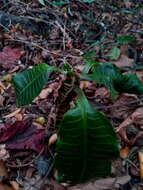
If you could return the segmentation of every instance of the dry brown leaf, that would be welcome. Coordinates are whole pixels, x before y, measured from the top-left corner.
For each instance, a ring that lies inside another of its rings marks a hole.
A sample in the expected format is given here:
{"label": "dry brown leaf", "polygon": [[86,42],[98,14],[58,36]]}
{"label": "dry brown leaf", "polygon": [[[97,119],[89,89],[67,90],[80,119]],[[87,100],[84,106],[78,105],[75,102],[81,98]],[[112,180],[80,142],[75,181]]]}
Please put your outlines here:
{"label": "dry brown leaf", "polygon": [[0,91],[2,95],[6,89],[6,88],[2,82],[0,80]]}
{"label": "dry brown leaf", "polygon": [[0,160],[4,160],[5,161],[10,157],[8,151],[6,149],[6,145],[2,144],[0,146]]}
{"label": "dry brown leaf", "polygon": [[48,88],[50,87],[43,89],[39,95],[36,99],[36,100],[39,99],[43,99],[47,98],[50,93],[52,93],[53,89],[52,91],[52,88]]}
{"label": "dry brown leaf", "polygon": [[14,190],[19,190],[20,189],[19,184],[15,181],[10,181],[10,183],[12,186]]}
{"label": "dry brown leaf", "polygon": [[143,70],[139,71],[137,71],[136,74],[143,83]]}
{"label": "dry brown leaf", "polygon": [[130,150],[128,146],[125,147],[120,150],[120,157],[123,158],[123,159],[128,157],[129,151]]}
{"label": "dry brown leaf", "polygon": [[134,59],[127,58],[129,57],[127,55],[123,55],[123,54],[119,57],[121,58],[117,61],[112,61],[112,64],[113,62],[116,66],[121,67],[131,67],[133,62],[134,62]]}
{"label": "dry brown leaf", "polygon": [[7,115],[3,116],[3,118],[10,118],[16,116],[22,109],[23,108],[19,108],[17,109],[13,112]]}
{"label": "dry brown leaf", "polygon": [[0,190],[16,190],[14,188],[6,184],[0,183]]}
{"label": "dry brown leaf", "polygon": [[137,100],[137,97],[135,95],[123,94],[119,96],[117,100],[112,104],[114,105],[110,108],[110,112],[113,117],[118,118],[124,119],[126,118],[136,110],[137,106],[137,104],[126,104],[131,102]]}
{"label": "dry brown leaf", "polygon": [[96,182],[90,182],[82,185],[72,186],[74,187],[69,187],[68,190],[111,190],[115,189],[116,185],[121,184],[122,184],[122,185],[126,183],[130,180],[130,176],[121,176],[123,177],[111,178],[104,178],[94,181]]}
{"label": "dry brown leaf", "polygon": [[142,130],[143,128],[142,129],[143,123],[143,107],[139,107],[141,108],[136,109],[131,115],[120,124],[117,130],[117,132],[124,141],[129,144],[132,145],[136,142],[137,139],[143,135],[143,132],[142,132],[138,134],[137,135],[134,139],[129,140],[127,136],[127,127],[132,124],[136,124],[134,125],[138,126],[138,128]]}
{"label": "dry brown leaf", "polygon": [[3,105],[5,99],[1,94],[0,96],[0,106],[4,106]]}
{"label": "dry brown leaf", "polygon": [[139,161],[140,171],[140,178],[143,179],[143,152],[139,151],[138,154]]}
{"label": "dry brown leaf", "polygon": [[53,134],[49,139],[48,146],[49,146],[55,143],[56,142],[58,137],[57,134]]}
{"label": "dry brown leaf", "polygon": [[88,88],[90,84],[90,82],[88,81],[80,81],[80,87],[81,89]]}
{"label": "dry brown leaf", "polygon": [[16,120],[18,121],[22,121],[23,119],[23,115],[20,113],[19,113],[15,115]]}
{"label": "dry brown leaf", "polygon": [[3,181],[4,179],[8,179],[8,171],[6,167],[5,162],[2,160],[0,160],[0,181]]}

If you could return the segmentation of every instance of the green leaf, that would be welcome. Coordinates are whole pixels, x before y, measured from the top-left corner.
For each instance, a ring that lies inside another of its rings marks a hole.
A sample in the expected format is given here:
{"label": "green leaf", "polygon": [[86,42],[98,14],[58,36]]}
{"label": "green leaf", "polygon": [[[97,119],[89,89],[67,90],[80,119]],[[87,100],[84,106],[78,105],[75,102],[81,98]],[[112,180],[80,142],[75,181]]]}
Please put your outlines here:
{"label": "green leaf", "polygon": [[91,3],[95,1],[96,0],[81,0],[85,3]]}
{"label": "green leaf", "polygon": [[64,1],[60,0],[62,1],[52,1],[51,4],[59,6],[65,5],[69,3],[69,1],[67,0]]}
{"label": "green leaf", "polygon": [[125,92],[135,94],[142,95],[143,93],[143,84],[140,80],[135,74],[129,73],[128,74],[122,75],[122,76],[119,81],[117,78],[114,82],[114,84],[115,88],[119,91],[117,92]]}
{"label": "green leaf", "polygon": [[80,77],[84,80],[96,81],[97,83],[105,85],[106,87],[110,89],[112,98],[116,98],[119,92],[124,92],[128,93],[139,94],[139,95],[143,94],[143,85],[136,75],[132,74],[125,74],[123,75],[120,70],[116,65],[109,63],[103,63],[99,65],[96,65],[93,69],[91,74],[84,74],[82,73]]}
{"label": "green leaf", "polygon": [[45,3],[44,0],[38,0],[40,4],[44,5],[45,7]]}
{"label": "green leaf", "polygon": [[108,55],[109,59],[112,60],[117,60],[120,56],[120,49],[117,47],[113,47],[110,51]]}
{"label": "green leaf", "polygon": [[85,73],[89,72],[89,71],[94,64],[95,66],[95,61],[94,60],[96,57],[96,52],[90,51],[91,52],[87,52],[83,57],[84,60],[87,64],[84,66],[83,71]]}
{"label": "green leaf", "polygon": [[136,38],[134,36],[128,35],[124,35],[126,36],[120,36],[116,38],[117,43],[121,45],[132,43],[136,41]]}
{"label": "green leaf", "polygon": [[67,182],[67,181],[73,184],[81,183],[94,178],[99,177],[103,177],[109,175],[111,171],[111,160],[118,156],[118,146],[116,136],[111,124],[108,120],[103,114],[92,107],[88,102],[84,94],[79,91],[79,99],[77,100],[77,104],[74,108],[70,110],[65,114],[60,126],[59,136],[56,147],[57,154],[55,160],[55,165],[58,171],[59,178],[63,178],[63,181]]}
{"label": "green leaf", "polygon": [[14,76],[12,80],[16,91],[17,103],[18,106],[23,106],[32,103],[32,102],[36,96],[38,96],[42,89],[46,83],[52,71],[56,70],[56,68],[55,67],[47,66],[49,65],[42,63],[44,64],[39,64],[31,69],[26,70],[21,73]]}

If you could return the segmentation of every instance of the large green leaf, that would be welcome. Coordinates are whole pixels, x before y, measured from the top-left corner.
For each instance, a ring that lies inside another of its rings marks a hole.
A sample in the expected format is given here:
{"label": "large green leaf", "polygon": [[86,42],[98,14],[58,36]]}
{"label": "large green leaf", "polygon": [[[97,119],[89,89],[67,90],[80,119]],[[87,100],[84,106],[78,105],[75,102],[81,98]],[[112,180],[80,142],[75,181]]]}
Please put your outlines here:
{"label": "large green leaf", "polygon": [[44,5],[45,7],[45,1],[43,0],[38,0],[40,4]]}
{"label": "large green leaf", "polygon": [[57,154],[55,160],[55,164],[58,171],[59,177],[63,179],[63,181],[67,181],[73,184],[81,183],[93,178],[106,176],[110,174],[111,170],[111,160],[118,156],[118,146],[116,136],[111,124],[108,120],[103,114],[92,107],[88,102],[85,96],[81,92],[76,106],[65,114],[60,126],[59,131],[60,129],[59,136],[56,147]]}
{"label": "large green leaf", "polygon": [[47,66],[49,65],[42,63],[44,64],[39,64],[31,69],[26,70],[21,73],[14,76],[12,80],[16,91],[17,103],[18,106],[23,106],[32,103],[32,102],[36,96],[38,96],[40,92],[46,83],[49,77],[49,76],[54,69],[55,71],[55,67]]}
{"label": "large green leaf", "polygon": [[110,89],[112,98],[115,98],[118,94],[120,92],[124,92],[128,93],[139,94],[139,95],[143,94],[143,85],[142,83],[135,74],[122,74],[120,70],[116,65],[109,63],[103,63],[93,67],[92,72],[91,74],[81,74],[81,79],[93,81],[96,81],[97,83],[105,85],[106,87]]}

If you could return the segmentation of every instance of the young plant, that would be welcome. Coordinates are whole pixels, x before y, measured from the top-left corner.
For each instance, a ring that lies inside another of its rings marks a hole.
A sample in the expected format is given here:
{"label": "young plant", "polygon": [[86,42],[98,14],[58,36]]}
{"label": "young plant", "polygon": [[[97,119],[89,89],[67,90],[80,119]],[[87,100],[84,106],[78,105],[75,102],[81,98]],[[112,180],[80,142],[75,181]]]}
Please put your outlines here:
{"label": "young plant", "polygon": [[[97,177],[103,177],[109,175],[111,171],[111,159],[118,157],[119,153],[117,139],[113,128],[105,115],[98,111],[92,106],[89,103],[86,97],[76,82],[74,88],[78,98],[77,99],[75,107],[65,113],[59,127],[58,140],[56,146],[55,166],[57,169],[59,178],[66,182],[73,184],[81,183]],[[111,97],[116,98],[118,94],[124,92],[138,94],[143,94],[143,85],[136,75],[130,73],[126,74],[122,74],[121,70],[116,65],[109,63],[102,63],[94,62],[92,58],[93,54],[90,53],[86,59],[87,64],[80,76],[77,76],[73,69],[72,70],[68,64],[66,64],[63,71],[55,67],[44,64],[39,64],[31,69],[26,70],[19,74],[13,77],[13,83],[16,91],[17,103],[18,106],[23,106],[31,103],[39,94],[53,72],[60,72],[73,78],[78,80],[85,80],[94,81],[109,88],[111,92]]]}
{"label": "young plant", "polygon": [[[55,166],[58,172],[59,178],[66,182],[73,184],[81,183],[94,178],[99,177],[105,177],[111,173],[111,160],[119,155],[118,145],[116,135],[112,126],[108,120],[105,115],[98,111],[92,106],[89,103],[86,97],[76,82],[74,88],[78,98],[77,97],[76,106],[65,113],[59,127],[58,141],[57,142],[56,147]],[[17,103],[18,106],[23,106],[32,103],[32,102],[46,84],[52,72],[62,72],[63,74],[70,75],[71,78],[74,77],[80,80],[73,70],[67,65],[65,66],[65,70],[63,71],[55,67],[53,67],[43,63],[44,64],[39,64],[31,69],[26,70],[21,73],[14,76],[12,80],[16,91]],[[91,79],[88,75],[87,78]],[[81,78],[85,78],[85,74],[84,77]]]}

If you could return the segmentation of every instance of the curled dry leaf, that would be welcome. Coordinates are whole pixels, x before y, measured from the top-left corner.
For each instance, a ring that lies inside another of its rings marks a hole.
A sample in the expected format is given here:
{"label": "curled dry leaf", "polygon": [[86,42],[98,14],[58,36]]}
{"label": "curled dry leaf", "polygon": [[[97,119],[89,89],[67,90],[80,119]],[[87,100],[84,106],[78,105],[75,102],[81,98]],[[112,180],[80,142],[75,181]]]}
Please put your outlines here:
{"label": "curled dry leaf", "polygon": [[78,186],[69,187],[68,190],[112,190],[116,188],[116,186],[120,184],[120,185],[124,185],[125,184],[130,180],[130,176],[121,176],[123,177],[111,178],[104,178],[94,181],[95,182],[90,182],[85,184],[77,185]]}
{"label": "curled dry leaf", "polygon": [[13,112],[7,115],[3,116],[3,118],[10,118],[16,116],[22,109],[23,108],[19,108],[17,109]]}
{"label": "curled dry leaf", "polygon": [[56,142],[58,137],[57,134],[53,134],[49,139],[48,146],[49,146],[55,143]]}
{"label": "curled dry leaf", "polygon": [[141,151],[139,151],[138,154],[139,161],[140,171],[140,178],[143,179],[143,152]]}
{"label": "curled dry leaf", "polygon": [[113,117],[118,118],[125,119],[136,110],[137,106],[137,102],[136,104],[130,104],[130,102],[132,102],[136,100],[137,100],[137,96],[133,95],[125,94],[121,94],[118,98],[113,104],[110,109],[110,112]]}
{"label": "curled dry leaf", "polygon": [[13,68],[15,63],[18,61],[19,61],[20,57],[23,55],[24,55],[25,52],[23,50],[16,48],[12,48],[9,46],[5,46],[1,52],[0,53],[0,63],[4,63],[2,64],[3,68],[7,69],[11,69]]}
{"label": "curled dry leaf", "polygon": [[120,157],[124,159],[125,158],[127,158],[130,150],[128,146],[125,147],[120,150]]}
{"label": "curled dry leaf", "polygon": [[0,90],[1,94],[5,92],[4,91],[6,90],[6,88],[2,82],[0,80]]}
{"label": "curled dry leaf", "polygon": [[8,170],[7,170],[5,162],[2,160],[0,160],[0,180],[1,182],[6,179],[8,179]]}
{"label": "curled dry leaf", "polygon": [[40,152],[45,148],[44,141],[44,139],[45,129],[38,129],[34,126],[33,126],[31,122],[27,121],[16,121],[15,123],[11,124],[0,124],[0,143],[4,143],[6,144],[6,148],[11,149],[22,150],[20,149],[27,150],[33,150],[39,153]]}
{"label": "curled dry leaf", "polygon": [[4,144],[0,144],[0,160],[6,161],[10,156],[9,155],[8,151],[6,149],[6,145]]}
{"label": "curled dry leaf", "polygon": [[120,124],[117,130],[117,132],[125,143],[132,145],[137,141],[137,139],[143,135],[143,132],[141,132],[134,137],[134,139],[129,140],[127,136],[127,127],[132,124],[135,123],[136,125],[136,127],[137,125],[139,129],[142,130],[143,122],[143,107],[136,109],[135,112],[134,112],[125,120]]}
{"label": "curled dry leaf", "polygon": [[12,186],[2,183],[0,183],[0,190],[15,190]]}
{"label": "curled dry leaf", "polygon": [[10,181],[10,183],[12,186],[14,190],[19,190],[20,189],[19,184],[15,181]]}
{"label": "curled dry leaf", "polygon": [[1,94],[0,96],[0,107],[4,105],[3,104],[5,99]]}
{"label": "curled dry leaf", "polygon": [[113,62],[116,66],[121,67],[131,67],[133,62],[134,62],[134,59],[127,58],[129,57],[127,56],[122,54],[119,60],[118,58],[118,61],[112,61],[112,64]]}

